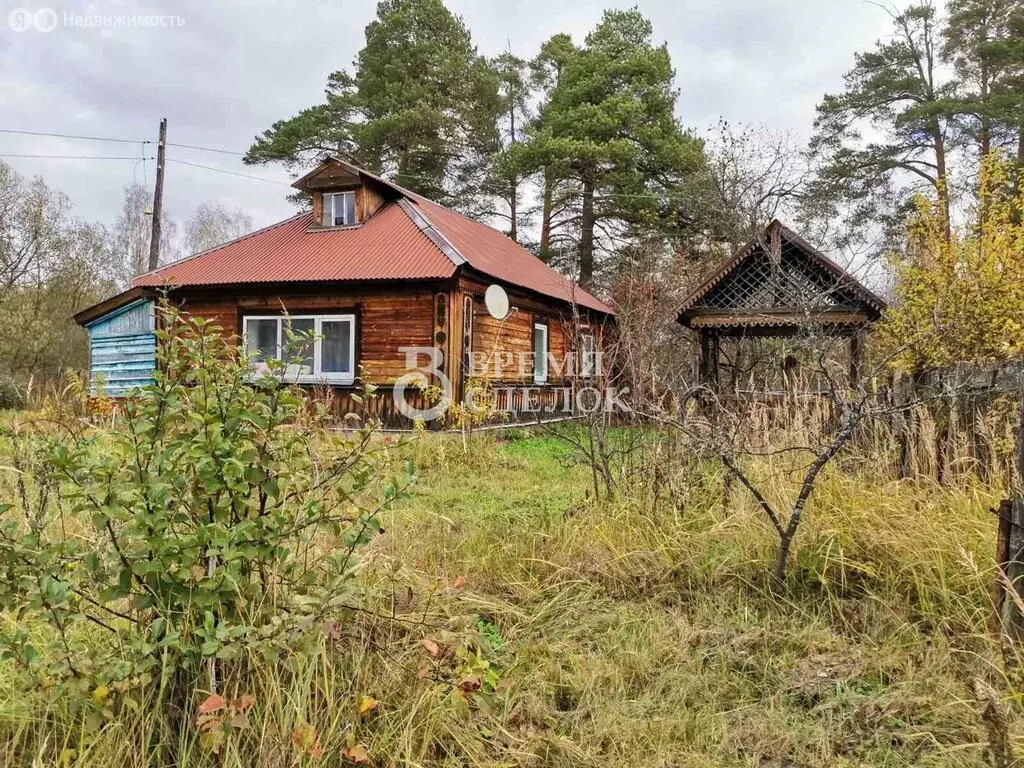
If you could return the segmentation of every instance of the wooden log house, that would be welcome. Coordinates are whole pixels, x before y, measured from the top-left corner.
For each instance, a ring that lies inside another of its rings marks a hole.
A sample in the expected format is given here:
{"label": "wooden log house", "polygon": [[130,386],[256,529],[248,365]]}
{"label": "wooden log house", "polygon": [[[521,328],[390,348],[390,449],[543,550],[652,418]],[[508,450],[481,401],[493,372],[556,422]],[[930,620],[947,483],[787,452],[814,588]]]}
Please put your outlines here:
{"label": "wooden log house", "polygon": [[[384,390],[369,408],[389,426],[402,426],[405,422],[386,390],[409,370],[407,348],[436,348],[444,355],[438,369],[452,382],[454,399],[462,400],[469,375],[488,379],[505,399],[498,404],[523,420],[536,419],[530,407],[556,407],[580,380],[598,375],[589,352],[599,349],[603,328],[614,319],[613,308],[560,275],[504,234],[413,193],[338,158],[329,157],[293,185],[311,196],[312,209],[217,247],[138,276],[128,290],[77,314],[74,319],[89,330],[91,376],[109,395],[122,396],[151,379],[155,362],[155,303],[162,294],[187,313],[216,321],[230,340],[244,345],[254,364],[282,354],[283,325],[317,334],[312,356],[285,372],[303,386],[330,386],[340,413],[357,407],[351,396],[367,381]],[[507,294],[511,310],[505,318],[491,317],[483,301],[490,285],[499,285]]]}

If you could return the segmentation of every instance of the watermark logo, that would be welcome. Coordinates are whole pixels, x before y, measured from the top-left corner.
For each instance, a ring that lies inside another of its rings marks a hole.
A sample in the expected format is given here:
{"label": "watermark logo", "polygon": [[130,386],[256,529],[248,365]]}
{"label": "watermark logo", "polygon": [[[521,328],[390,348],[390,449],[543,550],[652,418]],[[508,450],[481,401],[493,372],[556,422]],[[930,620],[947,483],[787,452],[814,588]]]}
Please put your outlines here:
{"label": "watermark logo", "polygon": [[56,12],[49,8],[42,8],[35,12],[33,16],[34,27],[41,32],[49,32],[56,28],[58,22],[58,18]]}
{"label": "watermark logo", "polygon": [[[495,414],[544,414],[565,416],[598,413],[629,412],[628,390],[601,385],[602,362],[598,351],[576,359],[571,352],[560,360],[549,353],[543,365],[537,367],[533,353],[522,353],[518,362],[511,353],[490,357],[468,357],[466,371],[474,381],[485,381],[490,383],[466,386],[460,406],[473,413],[491,410]],[[406,356],[406,373],[395,383],[392,394],[397,411],[413,421],[431,422],[445,417],[456,403],[453,383],[445,373],[443,351],[434,347],[400,347]],[[490,409],[480,407],[479,396],[490,401]],[[509,373],[522,384],[508,385]],[[543,381],[536,378],[537,370],[543,371]]]}
{"label": "watermark logo", "polygon": [[[8,15],[8,25],[11,30],[15,32],[25,32],[33,28],[35,23],[33,11],[25,8],[19,7],[11,10]],[[43,21],[48,22],[49,18],[44,16]],[[40,9],[42,11],[51,9]]]}
{"label": "watermark logo", "polygon": [[185,26],[184,18],[173,14],[111,15],[90,14],[84,15],[66,12],[60,17],[53,9],[46,7],[35,10],[19,7],[10,11],[8,15],[8,26],[12,31],[20,33],[32,30],[44,33],[52,31],[58,26],[87,29],[92,28],[176,28]]}

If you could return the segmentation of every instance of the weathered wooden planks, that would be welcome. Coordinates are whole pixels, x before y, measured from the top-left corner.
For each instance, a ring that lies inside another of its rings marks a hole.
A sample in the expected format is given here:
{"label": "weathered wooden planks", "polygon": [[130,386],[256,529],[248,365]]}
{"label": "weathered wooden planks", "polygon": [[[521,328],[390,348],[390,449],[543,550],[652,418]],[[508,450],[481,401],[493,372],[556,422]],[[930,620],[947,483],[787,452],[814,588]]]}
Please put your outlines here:
{"label": "weathered wooden planks", "polygon": [[101,392],[111,396],[121,396],[152,382],[155,368],[156,344],[154,321],[154,302],[150,300],[139,300],[101,318],[87,326],[90,348],[90,388],[95,394]]}

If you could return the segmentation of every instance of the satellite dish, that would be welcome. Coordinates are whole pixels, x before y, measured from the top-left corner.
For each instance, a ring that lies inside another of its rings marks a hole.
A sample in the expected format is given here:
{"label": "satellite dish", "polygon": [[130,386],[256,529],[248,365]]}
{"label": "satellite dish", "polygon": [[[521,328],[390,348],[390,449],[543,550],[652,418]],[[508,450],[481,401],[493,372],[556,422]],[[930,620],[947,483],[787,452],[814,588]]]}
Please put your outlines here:
{"label": "satellite dish", "polygon": [[503,320],[509,315],[509,299],[505,290],[500,285],[492,284],[485,290],[485,304],[488,312],[494,319]]}

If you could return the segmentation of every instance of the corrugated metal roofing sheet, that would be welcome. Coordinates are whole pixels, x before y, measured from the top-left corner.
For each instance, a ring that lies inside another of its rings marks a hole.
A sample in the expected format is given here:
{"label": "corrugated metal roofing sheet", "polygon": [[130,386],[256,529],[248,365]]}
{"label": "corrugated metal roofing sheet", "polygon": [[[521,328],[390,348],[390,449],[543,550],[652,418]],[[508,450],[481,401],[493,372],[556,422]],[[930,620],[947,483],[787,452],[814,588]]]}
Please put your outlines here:
{"label": "corrugated metal roofing sheet", "polygon": [[455,266],[420,230],[397,204],[389,204],[359,227],[336,229],[316,229],[311,212],[301,214],[218,247],[137,277],[133,286],[182,286],[245,283],[446,278],[454,274]]}
{"label": "corrugated metal roofing sheet", "polygon": [[472,267],[491,277],[559,299],[610,314],[614,313],[612,307],[593,296],[540,260],[505,234],[426,199],[415,196],[414,201],[433,225],[466,259]]}

